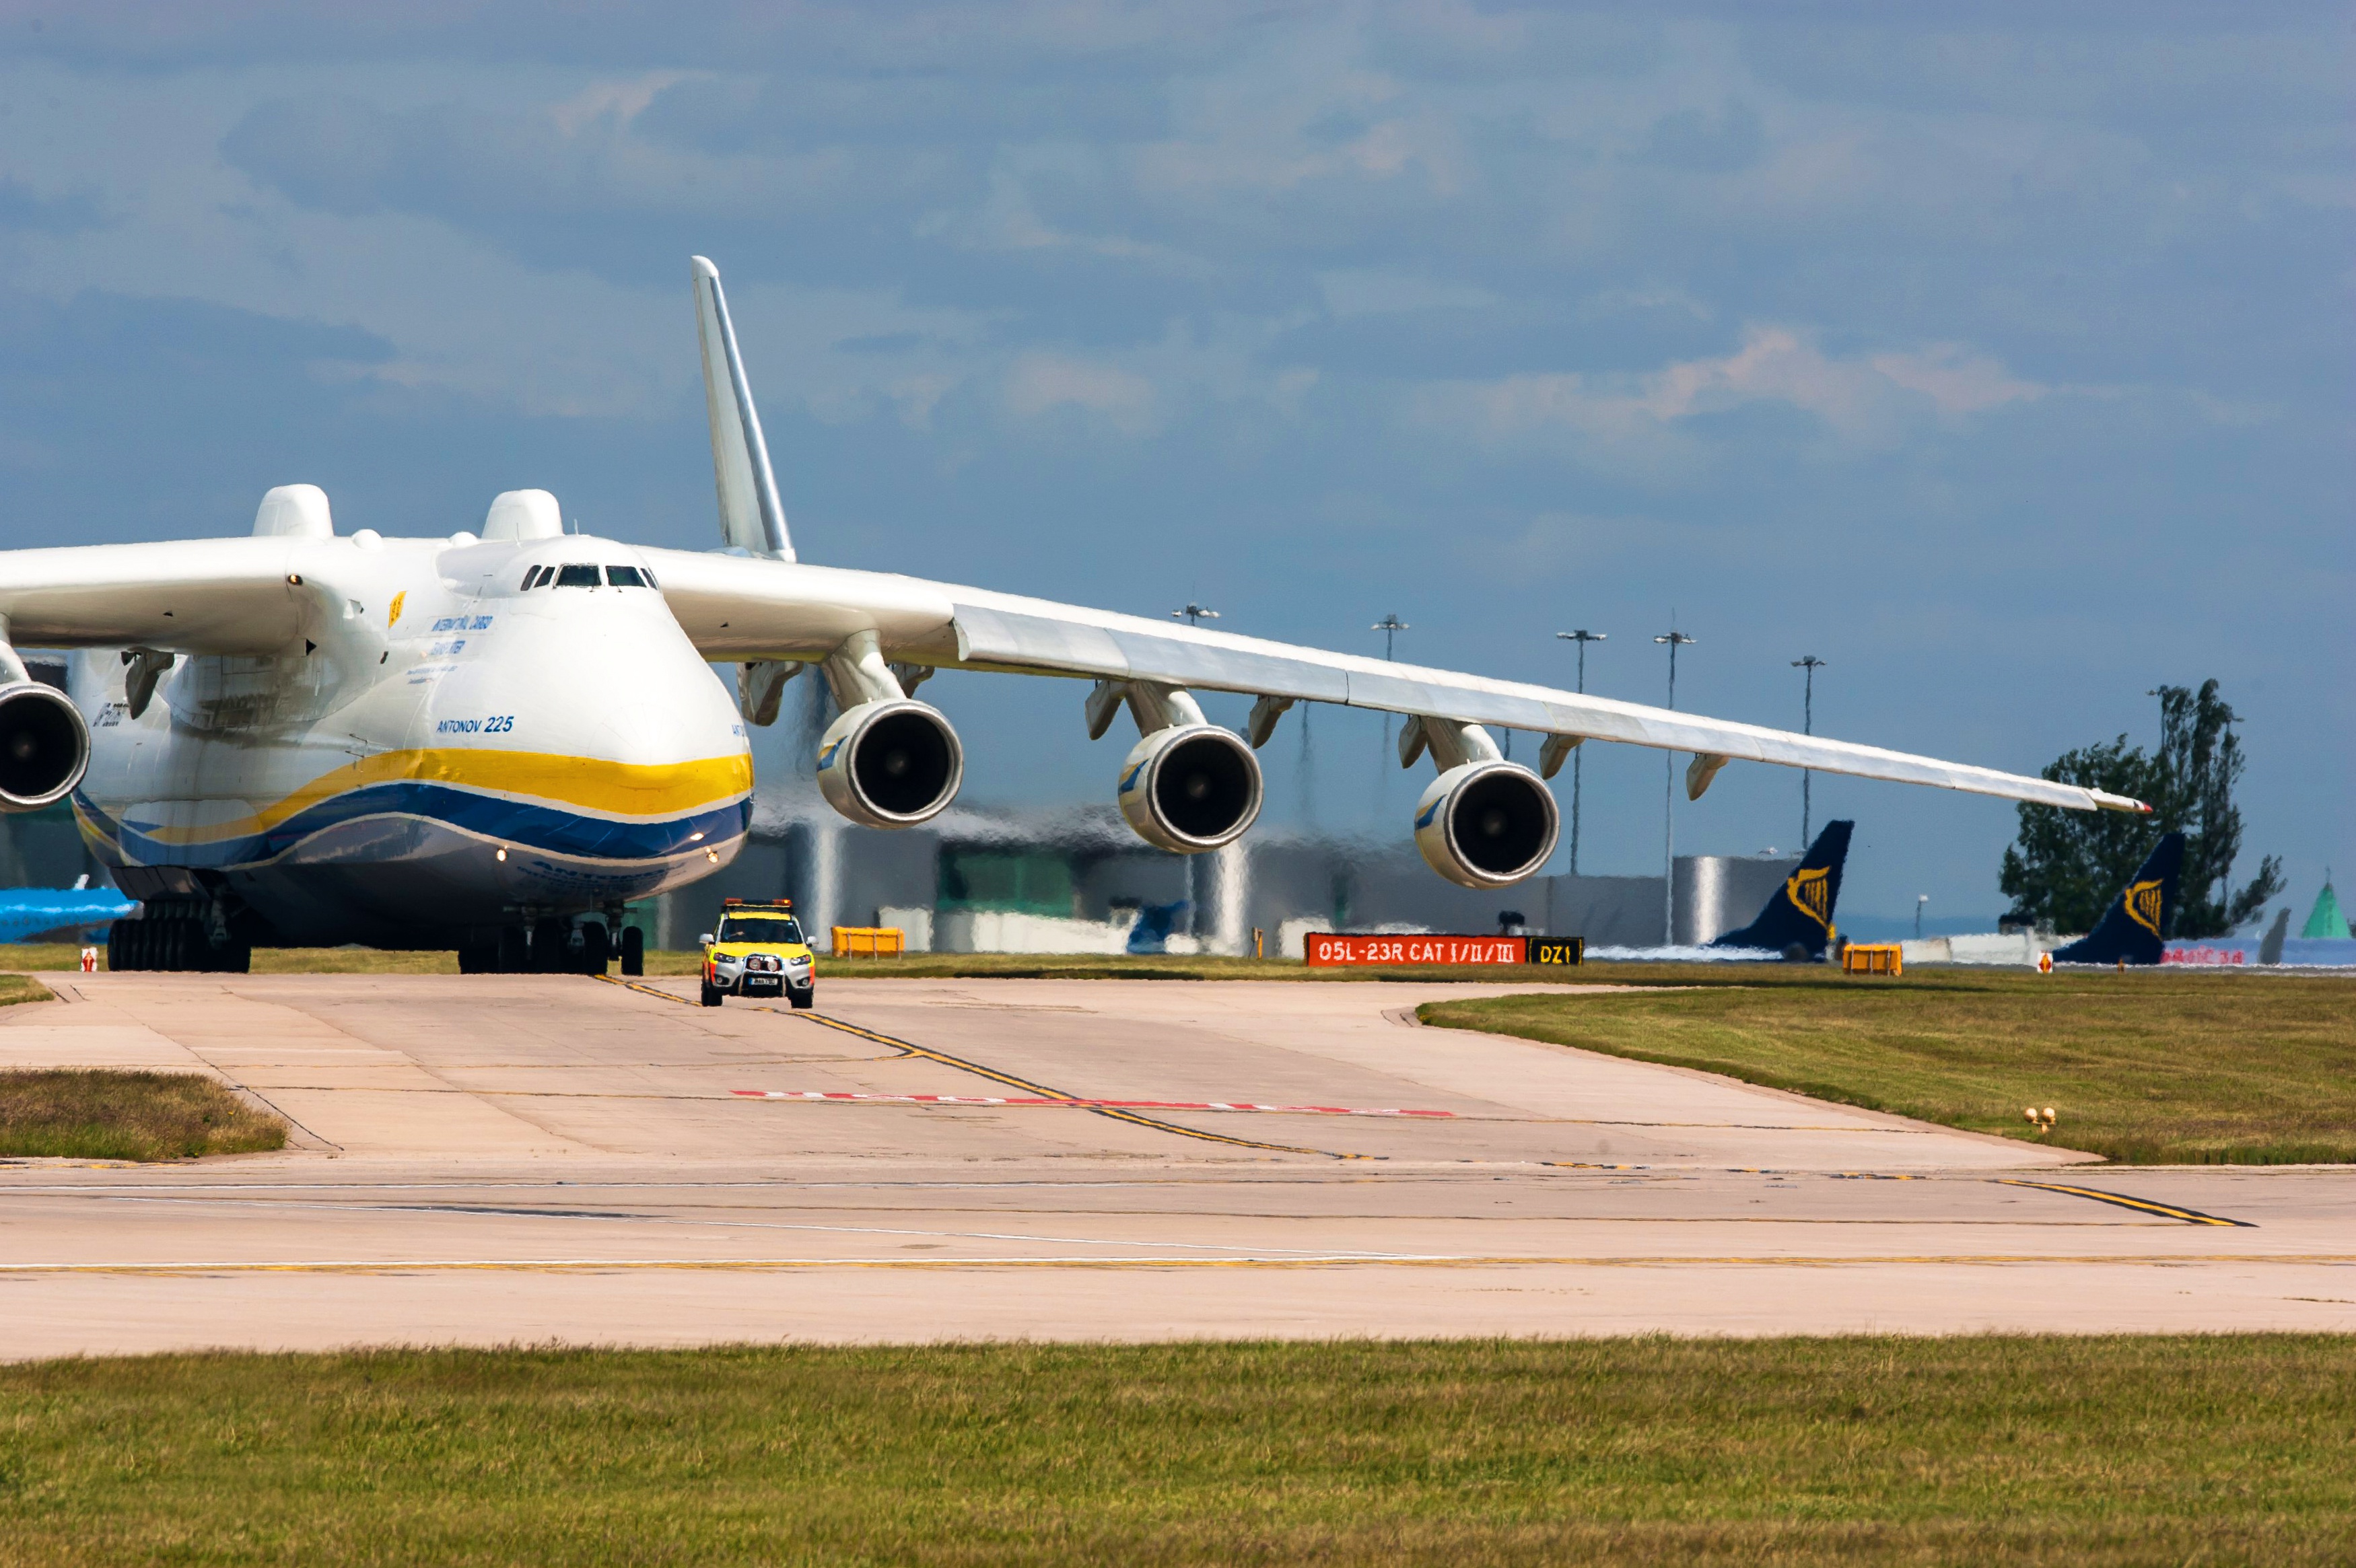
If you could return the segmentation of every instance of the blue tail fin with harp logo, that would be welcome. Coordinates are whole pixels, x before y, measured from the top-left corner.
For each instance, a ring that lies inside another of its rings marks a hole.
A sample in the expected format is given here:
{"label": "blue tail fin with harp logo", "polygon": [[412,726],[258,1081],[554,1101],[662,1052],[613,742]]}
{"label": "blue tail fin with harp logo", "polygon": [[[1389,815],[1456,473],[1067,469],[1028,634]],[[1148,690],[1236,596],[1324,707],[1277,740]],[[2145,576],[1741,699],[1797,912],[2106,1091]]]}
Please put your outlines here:
{"label": "blue tail fin with harp logo", "polygon": [[1788,955],[1796,946],[1805,957],[1822,959],[1832,936],[1837,898],[1854,823],[1848,820],[1828,822],[1798,866],[1750,925],[1717,937],[1708,946],[1753,949]]}
{"label": "blue tail fin with harp logo", "polygon": [[2165,834],[2121,894],[2116,897],[2091,933],[2051,953],[2056,963],[2157,965],[2161,963],[2164,933],[2178,905],[2179,871],[2186,840],[2181,832]]}

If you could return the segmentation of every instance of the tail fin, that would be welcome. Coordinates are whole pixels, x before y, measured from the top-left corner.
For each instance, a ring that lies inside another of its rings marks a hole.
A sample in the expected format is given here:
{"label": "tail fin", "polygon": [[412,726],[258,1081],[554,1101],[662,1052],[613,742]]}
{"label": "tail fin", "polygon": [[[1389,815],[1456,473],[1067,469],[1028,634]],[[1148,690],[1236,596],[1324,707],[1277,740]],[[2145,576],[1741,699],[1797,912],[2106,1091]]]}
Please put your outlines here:
{"label": "tail fin", "polygon": [[723,534],[728,544],[755,554],[789,561],[796,560],[762,432],[715,265],[701,255],[691,259],[699,334]]}
{"label": "tail fin", "polygon": [[2163,935],[2178,906],[2179,879],[2185,841],[2182,832],[2166,834],[2090,934],[2054,951],[2051,956],[2056,963],[2157,965],[2162,961]]}
{"label": "tail fin", "polygon": [[1750,925],[1718,937],[1708,945],[1787,953],[1795,945],[1811,957],[1821,959],[1832,936],[1837,897],[1854,825],[1849,819],[1829,822],[1806,852],[1800,864]]}

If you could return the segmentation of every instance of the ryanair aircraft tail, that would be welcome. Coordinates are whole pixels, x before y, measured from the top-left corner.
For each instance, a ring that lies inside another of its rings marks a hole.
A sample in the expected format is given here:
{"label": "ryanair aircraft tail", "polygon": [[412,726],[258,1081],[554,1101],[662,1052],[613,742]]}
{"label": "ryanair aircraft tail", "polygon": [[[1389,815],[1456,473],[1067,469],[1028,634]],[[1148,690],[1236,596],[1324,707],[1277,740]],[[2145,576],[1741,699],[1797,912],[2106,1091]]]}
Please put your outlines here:
{"label": "ryanair aircraft tail", "polygon": [[1719,936],[1709,946],[1761,950],[1790,955],[1796,946],[1804,956],[1821,960],[1832,937],[1837,896],[1854,822],[1842,819],[1827,823],[1797,868],[1749,926]]}
{"label": "ryanair aircraft tail", "polygon": [[2051,953],[2055,963],[2156,965],[2161,962],[2164,933],[2178,904],[2179,873],[2185,841],[2182,832],[2170,832],[2163,837],[2125,890],[2089,934]]}

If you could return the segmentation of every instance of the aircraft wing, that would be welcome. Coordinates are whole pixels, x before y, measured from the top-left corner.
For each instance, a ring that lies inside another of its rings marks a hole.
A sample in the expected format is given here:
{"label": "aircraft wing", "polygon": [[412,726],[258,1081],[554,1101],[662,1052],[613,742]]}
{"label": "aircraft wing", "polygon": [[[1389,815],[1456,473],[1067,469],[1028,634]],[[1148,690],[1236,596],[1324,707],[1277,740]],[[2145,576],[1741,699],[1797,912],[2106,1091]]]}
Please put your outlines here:
{"label": "aircraft wing", "polygon": [[888,657],[913,663],[1019,673],[1122,680],[1333,704],[1959,790],[2070,808],[2147,812],[2144,803],[2082,787],[1961,763],[1532,685],[1323,650],[973,588],[732,555],[648,549],[680,622],[708,657],[742,659],[821,657],[857,626],[874,629]]}
{"label": "aircraft wing", "polygon": [[14,550],[0,554],[0,639],[19,646],[58,648],[143,645],[184,654],[261,654],[282,648],[301,634],[305,608],[303,587],[292,581],[291,540],[279,536]]}

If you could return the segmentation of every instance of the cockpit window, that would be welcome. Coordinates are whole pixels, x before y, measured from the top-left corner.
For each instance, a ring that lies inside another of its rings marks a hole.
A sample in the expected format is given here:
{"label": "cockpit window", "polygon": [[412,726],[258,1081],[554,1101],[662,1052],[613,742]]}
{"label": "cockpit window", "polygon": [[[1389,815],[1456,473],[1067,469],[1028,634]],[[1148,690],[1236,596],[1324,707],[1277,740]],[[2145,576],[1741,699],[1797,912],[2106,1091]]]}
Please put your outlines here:
{"label": "cockpit window", "polygon": [[537,586],[544,571],[549,570],[536,564],[529,569],[521,584],[521,591],[530,591]]}
{"label": "cockpit window", "polygon": [[605,568],[606,581],[612,587],[643,587],[651,586],[644,578],[638,568],[624,565],[610,565]]}
{"label": "cockpit window", "polygon": [[556,585],[560,587],[595,587],[600,585],[599,567],[593,564],[566,564],[557,569]]}

